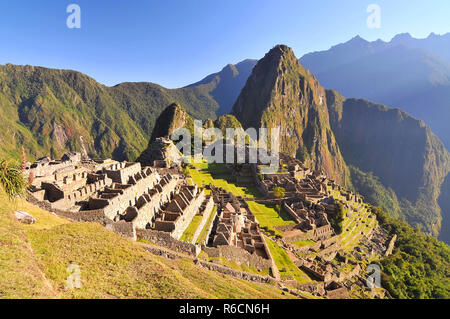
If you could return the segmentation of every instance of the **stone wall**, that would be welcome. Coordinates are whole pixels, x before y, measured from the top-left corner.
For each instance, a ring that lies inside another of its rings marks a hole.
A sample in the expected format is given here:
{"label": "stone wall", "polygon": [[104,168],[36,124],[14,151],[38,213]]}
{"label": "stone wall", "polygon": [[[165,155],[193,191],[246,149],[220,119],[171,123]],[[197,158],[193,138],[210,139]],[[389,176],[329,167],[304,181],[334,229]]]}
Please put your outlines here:
{"label": "stone wall", "polygon": [[184,232],[191,222],[194,216],[198,213],[201,206],[205,199],[205,193],[203,188],[198,195],[194,198],[184,210],[182,215],[177,219],[174,231],[172,232],[172,236],[176,239],[180,239]]}
{"label": "stone wall", "polygon": [[[177,184],[177,179],[171,179],[170,182],[158,189],[161,191],[154,192],[150,195],[151,194],[146,194],[139,198],[136,204],[141,206],[139,208],[135,208],[138,210],[138,215],[132,221],[135,227],[139,229],[145,229],[152,220],[156,213],[160,209],[161,205],[163,205],[170,201],[171,196],[175,191]],[[145,203],[142,202],[145,200]]]}
{"label": "stone wall", "polygon": [[163,232],[147,229],[137,229],[136,231],[137,239],[141,239],[146,240],[157,245],[165,247],[180,253],[186,254],[195,257],[197,257],[201,250],[200,246],[198,246],[178,240],[172,237],[169,233]]}
{"label": "stone wall", "polygon": [[45,201],[41,201],[37,199],[31,194],[29,192],[27,199],[30,203],[42,209],[52,213],[58,216],[77,222],[97,222],[103,224],[105,223],[106,218],[104,214],[103,210],[82,211],[76,212],[58,209],[54,208],[49,202]]}
{"label": "stone wall", "polygon": [[395,246],[396,238],[397,240],[397,235],[395,234],[391,239],[389,243],[388,247],[385,252],[385,257],[387,257],[392,254],[393,250]]}
{"label": "stone wall", "polygon": [[[133,185],[120,185],[119,183],[120,188],[116,188],[113,190],[117,190],[117,195],[111,198],[106,199],[104,198],[90,198],[89,207],[93,209],[103,209],[106,216],[112,220],[118,215],[126,211],[127,208],[136,204],[138,198],[145,193],[148,193],[160,179],[159,174],[154,172],[149,175],[139,180]],[[177,182],[176,180],[172,179],[169,183],[164,186],[162,193],[167,195],[176,188]]]}
{"label": "stone wall", "polygon": [[118,221],[120,222],[108,222],[105,226],[107,229],[112,231],[118,234],[123,237],[136,241],[136,233],[132,223],[127,222],[123,221]]}
{"label": "stone wall", "polygon": [[107,174],[108,178],[112,179],[115,183],[126,184],[129,182],[129,177],[133,176],[141,171],[141,164],[139,163],[127,163],[124,162],[120,163],[116,163],[105,169],[105,173]]}
{"label": "stone wall", "polygon": [[288,214],[295,220],[297,224],[301,224],[299,223],[301,222],[297,215],[291,207],[285,202],[283,203],[283,207]]}
{"label": "stone wall", "polygon": [[253,282],[264,283],[275,283],[274,279],[268,276],[261,276],[256,274],[252,274],[240,271],[235,270],[224,266],[209,262],[202,261],[200,260],[196,260],[196,265],[204,268],[230,276],[235,278]]}
{"label": "stone wall", "polygon": [[209,257],[223,257],[228,260],[233,261],[240,265],[244,264],[248,266],[253,266],[259,270],[268,269],[272,267],[272,263],[271,259],[266,259],[259,256],[255,254],[251,254],[247,251],[241,248],[235,246],[231,246],[223,245],[224,246],[213,247],[209,247],[203,246],[202,249],[207,253]]}

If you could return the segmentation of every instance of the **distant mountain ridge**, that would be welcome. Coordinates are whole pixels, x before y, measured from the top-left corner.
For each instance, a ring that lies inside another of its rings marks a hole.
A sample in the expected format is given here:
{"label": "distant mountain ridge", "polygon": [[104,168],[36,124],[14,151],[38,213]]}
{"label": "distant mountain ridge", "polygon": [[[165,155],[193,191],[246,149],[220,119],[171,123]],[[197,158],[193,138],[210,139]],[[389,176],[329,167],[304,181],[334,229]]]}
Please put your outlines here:
{"label": "distant mountain ridge", "polygon": [[210,95],[216,100],[219,105],[219,108],[216,113],[219,116],[230,113],[235,102],[258,60],[248,59],[233,65],[234,64],[229,64],[223,68],[220,72],[212,74],[198,82],[187,86],[188,88],[197,87],[207,87]]}
{"label": "distant mountain ridge", "polygon": [[30,159],[50,155],[55,158],[67,151],[84,151],[92,157],[112,157],[122,160],[134,160],[145,149],[158,117],[167,106],[175,102],[180,103],[193,118],[203,120],[210,119],[215,120],[219,114],[228,114],[257,61],[248,59],[234,65],[228,65],[220,72],[211,75],[199,82],[180,89],[168,89],[150,82],[125,82],[112,87],[104,86],[88,76],[76,71],[52,69],[42,67],[11,65],[0,66],[0,118],[4,124],[4,134],[0,138],[1,145],[0,155],[20,159],[20,147],[24,144]]}
{"label": "distant mountain ridge", "polygon": [[372,42],[367,41],[358,36],[345,43],[337,45],[326,51],[308,53],[300,59],[303,65],[316,75],[319,81],[328,89],[334,89],[347,96],[362,98],[393,107],[397,107],[420,119],[424,120],[440,138],[449,149],[450,145],[450,126],[447,122],[450,118],[450,33],[441,36],[432,34],[427,39],[415,39],[408,34],[399,34],[388,43],[380,40]]}
{"label": "distant mountain ridge", "polygon": [[0,137],[0,156],[19,159],[21,146],[24,145],[30,159],[49,155],[58,159],[65,151],[82,151],[84,148],[91,157],[113,157],[119,160],[135,160],[147,145],[156,120],[164,108],[176,101],[183,104],[189,114],[198,119],[216,118],[215,111],[220,107],[204,88],[199,87],[175,89],[171,90],[152,83],[124,83],[111,87],[104,86],[93,79],[79,72],[67,70],[59,70],[30,66],[0,65],[0,118],[2,122],[3,133]]}

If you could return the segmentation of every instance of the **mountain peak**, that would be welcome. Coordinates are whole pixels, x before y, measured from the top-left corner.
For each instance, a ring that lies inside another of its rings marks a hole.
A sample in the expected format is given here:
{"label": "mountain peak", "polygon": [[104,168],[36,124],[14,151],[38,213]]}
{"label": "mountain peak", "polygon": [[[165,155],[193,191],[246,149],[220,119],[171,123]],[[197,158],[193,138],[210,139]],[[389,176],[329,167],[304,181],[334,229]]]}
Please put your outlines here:
{"label": "mountain peak", "polygon": [[367,40],[363,39],[360,35],[356,35],[356,36],[352,38],[352,39],[347,42],[348,43],[363,45],[365,45],[369,43]]}
{"label": "mountain peak", "polygon": [[[348,172],[329,125],[329,118],[324,89],[311,74],[304,69],[291,48],[285,45],[276,45],[258,62],[236,102],[232,112],[241,123],[244,129],[253,128],[271,128],[280,127],[280,137],[279,146],[281,152],[296,157],[309,167],[323,171],[331,178],[348,185]],[[324,140],[329,142],[323,143]]]}
{"label": "mountain peak", "polygon": [[272,48],[266,55],[266,57],[279,57],[286,56],[290,55],[295,56],[294,52],[289,46],[281,44],[279,44]]}
{"label": "mountain peak", "polygon": [[151,137],[150,142],[154,142],[157,138],[170,136],[176,129],[180,128],[185,127],[189,129],[193,128],[193,121],[186,111],[187,110],[178,103],[173,103],[166,107],[160,115],[156,121]]}
{"label": "mountain peak", "polygon": [[225,76],[229,76],[233,77],[237,76],[239,73],[239,72],[236,66],[232,64],[228,64],[222,69],[221,74],[222,72]]}

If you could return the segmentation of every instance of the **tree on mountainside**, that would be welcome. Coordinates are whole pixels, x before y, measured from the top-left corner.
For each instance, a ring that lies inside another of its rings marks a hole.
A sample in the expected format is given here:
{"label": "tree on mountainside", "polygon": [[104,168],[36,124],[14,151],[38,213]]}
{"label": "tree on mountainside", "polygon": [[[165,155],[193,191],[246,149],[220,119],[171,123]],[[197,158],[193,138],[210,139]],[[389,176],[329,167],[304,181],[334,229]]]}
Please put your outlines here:
{"label": "tree on mountainside", "polygon": [[343,231],[343,224],[345,217],[345,207],[343,203],[339,202],[337,202],[337,207],[334,213],[329,213],[328,216],[329,221],[331,225],[335,231],[338,235],[342,233]]}

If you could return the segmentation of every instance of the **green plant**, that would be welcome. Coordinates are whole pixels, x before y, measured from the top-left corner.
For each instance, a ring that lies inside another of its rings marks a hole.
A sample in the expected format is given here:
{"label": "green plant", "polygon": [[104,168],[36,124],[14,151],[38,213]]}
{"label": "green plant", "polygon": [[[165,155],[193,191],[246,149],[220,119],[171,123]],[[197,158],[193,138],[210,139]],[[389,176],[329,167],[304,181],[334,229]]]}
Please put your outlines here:
{"label": "green plant", "polygon": [[10,200],[23,196],[27,185],[27,182],[22,171],[22,168],[18,165],[12,165],[3,159],[0,163],[0,183],[5,192],[8,196]]}
{"label": "green plant", "polygon": [[277,206],[276,204],[276,208],[280,214],[281,212],[281,199],[285,197],[285,192],[286,192],[284,188],[280,187],[277,187],[273,188],[273,195],[277,198],[278,198],[280,202]]}
{"label": "green plant", "polygon": [[343,222],[345,218],[345,208],[343,203],[339,202],[338,201],[336,205],[337,207],[334,213],[332,213],[328,214],[329,221],[331,225],[335,231],[338,235],[342,233],[343,231]]}

